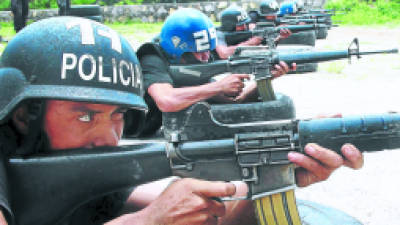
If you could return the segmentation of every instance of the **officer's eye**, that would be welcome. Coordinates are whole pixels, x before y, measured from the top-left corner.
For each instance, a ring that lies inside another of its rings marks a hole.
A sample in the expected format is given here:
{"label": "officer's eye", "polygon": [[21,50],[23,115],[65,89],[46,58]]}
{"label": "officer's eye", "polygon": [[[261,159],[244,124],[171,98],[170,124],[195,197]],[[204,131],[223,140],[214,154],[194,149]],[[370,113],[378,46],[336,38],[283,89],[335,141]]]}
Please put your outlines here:
{"label": "officer's eye", "polygon": [[120,109],[112,114],[112,120],[122,120],[124,117],[124,115],[127,111],[127,109],[123,109],[125,108],[121,109]]}
{"label": "officer's eye", "polygon": [[85,114],[79,117],[78,120],[82,122],[87,122],[85,123],[90,122],[93,120],[93,115],[92,113],[89,113]]}

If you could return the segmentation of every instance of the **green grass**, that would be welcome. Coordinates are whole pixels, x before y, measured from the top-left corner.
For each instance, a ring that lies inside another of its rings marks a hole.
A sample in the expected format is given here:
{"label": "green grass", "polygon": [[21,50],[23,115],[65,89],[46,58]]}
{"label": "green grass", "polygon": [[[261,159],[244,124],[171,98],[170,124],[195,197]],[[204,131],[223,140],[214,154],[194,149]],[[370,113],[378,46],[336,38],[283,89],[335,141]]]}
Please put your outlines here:
{"label": "green grass", "polygon": [[[0,35],[3,39],[8,40],[10,40],[15,34],[15,32],[12,24],[10,23],[8,23],[0,22]],[[0,55],[3,51],[6,45],[6,43],[2,42],[0,42]]]}
{"label": "green grass", "polygon": [[390,0],[392,1],[384,0],[369,1],[361,0],[329,0],[325,6],[329,9],[345,9],[350,10],[345,14],[341,15],[337,15],[331,18],[334,20],[338,20],[342,21],[341,24],[354,25],[366,25],[370,26],[379,25],[384,25],[390,27],[394,27],[400,25],[400,0]]}
{"label": "green grass", "polygon": [[110,27],[129,40],[134,40],[138,42],[143,43],[149,41],[154,37],[161,31],[162,23],[144,23],[136,21],[130,21],[132,22],[122,23],[111,23],[113,24],[106,23],[106,25]]}
{"label": "green grass", "polygon": [[159,33],[161,29],[162,25],[162,23],[144,23],[137,21],[129,21],[131,22],[121,23],[106,23],[107,26],[109,26],[118,32],[123,35],[128,34],[133,34],[138,32],[145,33]]}
{"label": "green grass", "polygon": [[0,22],[0,34],[1,36],[10,38],[15,35],[15,33],[14,28],[12,23],[10,23]]}

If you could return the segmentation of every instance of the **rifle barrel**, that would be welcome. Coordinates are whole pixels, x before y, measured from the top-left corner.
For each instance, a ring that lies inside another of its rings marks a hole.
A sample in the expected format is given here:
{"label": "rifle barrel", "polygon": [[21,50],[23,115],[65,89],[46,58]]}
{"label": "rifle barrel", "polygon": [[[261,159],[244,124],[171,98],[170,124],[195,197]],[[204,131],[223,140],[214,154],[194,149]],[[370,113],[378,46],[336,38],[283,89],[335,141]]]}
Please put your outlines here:
{"label": "rifle barrel", "polygon": [[364,51],[359,53],[359,55],[367,55],[374,54],[389,53],[398,53],[398,49],[390,49],[388,50],[382,50],[368,51]]}
{"label": "rifle barrel", "polygon": [[346,58],[349,56],[347,50],[339,50],[337,51],[315,52],[300,52],[295,54],[279,53],[277,59],[274,60],[274,62],[284,61],[288,64],[297,63],[301,63],[320,62]]}
{"label": "rifle barrel", "polygon": [[301,63],[320,62],[348,58],[353,55],[369,55],[373,54],[392,53],[398,53],[398,49],[381,50],[367,51],[360,52],[358,49],[350,49],[350,53],[349,50],[345,50],[329,51],[302,52],[294,54],[278,53],[278,57],[272,61],[276,62],[283,61],[289,64],[294,63]]}
{"label": "rifle barrel", "polygon": [[346,143],[351,143],[353,144],[362,151],[378,151],[388,149],[395,149],[400,148],[400,114],[396,113],[388,113],[388,114],[361,116],[356,116],[341,118],[336,118],[318,119],[307,121],[300,121],[298,126],[299,132],[299,142],[302,150],[306,143],[318,143],[325,147],[337,151],[339,154],[341,146]]}
{"label": "rifle barrel", "polygon": [[291,31],[292,33],[304,31],[313,30],[320,28],[325,28],[329,27],[323,24],[312,24],[310,25],[290,25],[278,27],[276,28],[278,32],[282,29],[287,29]]}

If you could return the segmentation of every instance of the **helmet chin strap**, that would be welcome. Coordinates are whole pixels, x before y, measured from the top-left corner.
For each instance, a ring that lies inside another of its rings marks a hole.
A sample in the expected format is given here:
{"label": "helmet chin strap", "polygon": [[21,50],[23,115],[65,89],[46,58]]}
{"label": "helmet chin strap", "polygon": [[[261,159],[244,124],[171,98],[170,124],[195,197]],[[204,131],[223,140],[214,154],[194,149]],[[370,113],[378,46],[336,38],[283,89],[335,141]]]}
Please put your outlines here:
{"label": "helmet chin strap", "polygon": [[43,124],[44,114],[45,102],[42,100],[34,100],[28,103],[28,117],[29,121],[28,130],[28,134],[23,137],[20,145],[16,152],[19,155],[25,156],[33,154],[38,152],[42,148],[48,148],[48,140],[46,135],[43,130]]}

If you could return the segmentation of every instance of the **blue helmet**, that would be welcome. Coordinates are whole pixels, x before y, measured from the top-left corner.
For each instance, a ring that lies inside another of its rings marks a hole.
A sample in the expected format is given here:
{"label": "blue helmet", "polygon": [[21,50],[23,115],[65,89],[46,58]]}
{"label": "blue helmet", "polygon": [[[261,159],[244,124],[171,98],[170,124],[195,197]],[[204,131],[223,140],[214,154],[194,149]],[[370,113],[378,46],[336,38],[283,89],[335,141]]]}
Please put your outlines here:
{"label": "blue helmet", "polygon": [[203,52],[205,51],[214,50],[216,46],[216,30],[212,22],[208,17],[198,10],[190,8],[183,8],[176,11],[168,17],[165,21],[160,34],[160,45],[168,55],[172,63],[179,63],[183,53],[188,52]]}
{"label": "blue helmet", "polygon": [[280,9],[278,14],[279,16],[283,16],[287,14],[293,14],[297,12],[297,4],[295,2],[291,1],[286,1],[281,4]]}

